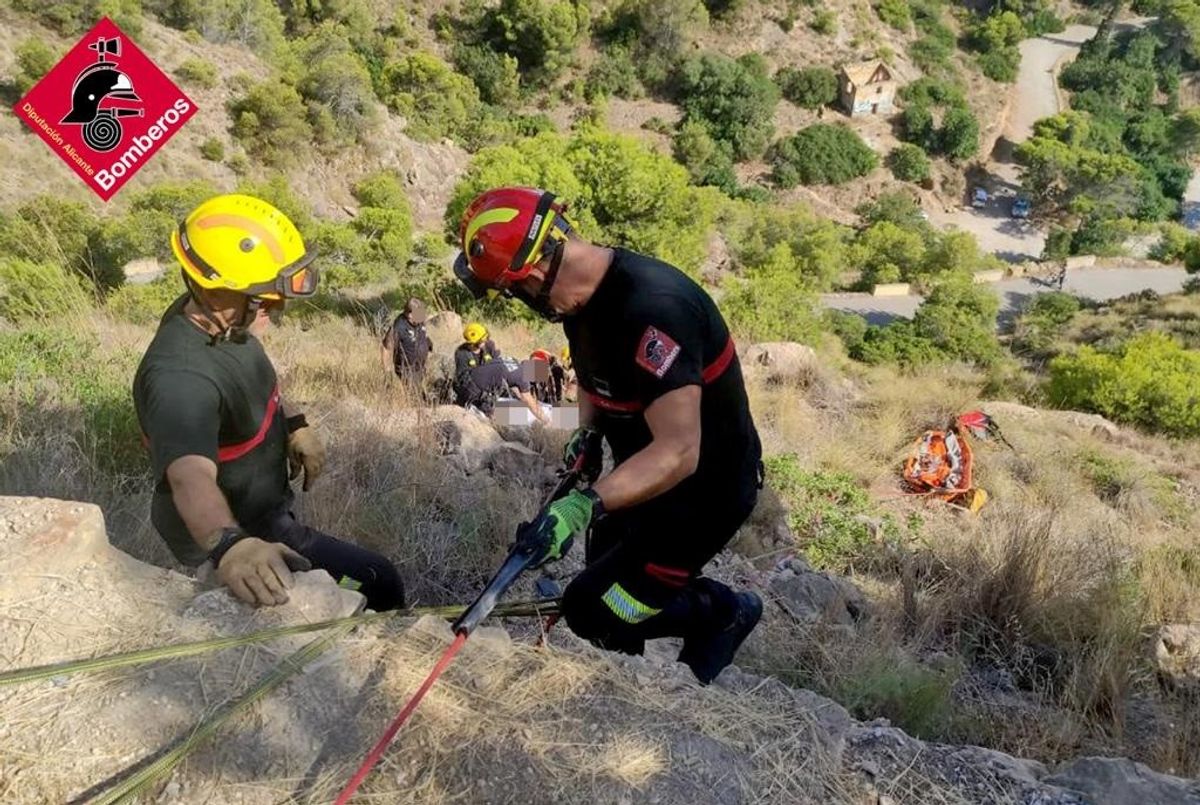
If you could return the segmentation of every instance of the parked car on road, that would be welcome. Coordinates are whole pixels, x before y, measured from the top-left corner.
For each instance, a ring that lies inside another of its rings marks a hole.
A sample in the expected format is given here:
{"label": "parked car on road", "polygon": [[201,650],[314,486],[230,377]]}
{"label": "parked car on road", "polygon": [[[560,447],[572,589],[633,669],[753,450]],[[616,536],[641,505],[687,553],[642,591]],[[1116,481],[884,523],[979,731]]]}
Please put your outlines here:
{"label": "parked car on road", "polygon": [[1010,213],[1012,218],[1022,219],[1026,219],[1030,216],[1031,204],[1029,199],[1024,197],[1017,197],[1012,204]]}
{"label": "parked car on road", "polygon": [[972,206],[975,208],[981,208],[986,206],[989,201],[989,195],[986,189],[982,187],[975,187],[973,191],[972,200]]}

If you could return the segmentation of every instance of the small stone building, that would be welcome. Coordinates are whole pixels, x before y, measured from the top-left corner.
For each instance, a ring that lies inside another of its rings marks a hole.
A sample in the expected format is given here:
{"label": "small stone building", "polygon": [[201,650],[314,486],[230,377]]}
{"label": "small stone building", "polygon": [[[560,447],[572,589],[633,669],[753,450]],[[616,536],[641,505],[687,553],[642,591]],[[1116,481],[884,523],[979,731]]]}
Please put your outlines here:
{"label": "small stone building", "polygon": [[899,83],[893,73],[881,60],[877,59],[843,66],[839,75],[839,94],[842,107],[852,118],[869,114],[890,113],[894,110],[894,99]]}

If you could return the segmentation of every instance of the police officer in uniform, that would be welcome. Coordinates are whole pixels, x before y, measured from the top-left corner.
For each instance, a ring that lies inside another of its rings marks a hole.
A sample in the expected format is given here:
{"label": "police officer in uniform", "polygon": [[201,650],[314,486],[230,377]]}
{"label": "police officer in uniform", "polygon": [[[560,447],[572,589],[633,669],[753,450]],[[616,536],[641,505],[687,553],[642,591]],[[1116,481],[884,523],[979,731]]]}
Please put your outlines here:
{"label": "police officer in uniform", "polygon": [[426,311],[424,303],[416,298],[410,298],[385,335],[381,345],[381,354],[385,367],[389,365],[399,379],[410,384],[415,388],[419,388],[424,377],[427,358],[433,346],[424,326]]}
{"label": "police officer in uniform", "polygon": [[[538,548],[543,561],[562,557],[576,535],[590,530],[585,569],[564,590],[562,613],[572,631],[602,647],[639,654],[648,638],[683,637],[680,657],[702,683],[709,683],[729,663],[762,614],[762,601],[753,592],[736,592],[700,572],[729,541],[753,509],[761,482],[761,446],[751,416],[738,359],[727,327],[711,298],[685,274],[664,262],[623,249],[598,247],[575,236],[557,198],[543,190],[510,187],[491,190],[477,196],[464,213],[460,233],[463,251],[454,272],[477,296],[496,289],[518,298],[546,318],[563,322],[579,387],[581,425],[567,445],[565,459],[571,464],[582,454],[589,487],[564,497],[518,531],[517,540]],[[613,471],[600,479],[602,440],[607,440],[616,462]]]}

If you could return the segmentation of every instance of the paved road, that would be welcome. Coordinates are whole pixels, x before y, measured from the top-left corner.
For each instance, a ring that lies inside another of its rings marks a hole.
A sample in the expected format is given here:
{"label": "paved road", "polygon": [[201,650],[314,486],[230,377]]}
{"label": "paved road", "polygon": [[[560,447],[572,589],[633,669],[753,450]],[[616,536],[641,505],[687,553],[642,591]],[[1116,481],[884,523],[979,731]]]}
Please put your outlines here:
{"label": "paved road", "polygon": [[[1164,267],[1160,268],[1112,268],[1078,269],[1069,272],[1064,287],[1064,291],[1097,301],[1106,301],[1147,289],[1163,294],[1180,292],[1187,277],[1186,271],[1179,268]],[[868,294],[828,294],[821,297],[822,304],[827,308],[862,314],[871,324],[883,324],[898,318],[911,318],[923,300],[920,296],[875,297]],[[1010,316],[1021,308],[1029,297],[1055,289],[1035,279],[1016,278],[994,283],[990,286],[1001,296],[1001,317]]]}
{"label": "paved road", "polygon": [[[930,220],[940,227],[954,226],[975,235],[982,249],[1012,262],[1039,258],[1044,248],[1044,233],[1026,221],[1012,219],[1010,215],[1012,202],[1020,191],[1019,168],[1012,160],[1012,148],[1030,137],[1036,120],[1056,114],[1060,111],[1060,95],[1057,85],[1057,69],[1076,55],[1081,45],[1095,35],[1096,27],[1072,24],[1063,32],[1022,41],[1019,46],[1022,58],[1017,79],[1010,91],[1011,106],[1004,131],[986,166],[989,176],[985,184],[993,196],[991,202],[980,210],[968,206],[947,210],[929,210]],[[1186,194],[1184,210],[1200,224],[1200,177],[1195,177]],[[1148,23],[1148,19],[1134,19],[1118,24],[1118,28],[1139,27]]]}

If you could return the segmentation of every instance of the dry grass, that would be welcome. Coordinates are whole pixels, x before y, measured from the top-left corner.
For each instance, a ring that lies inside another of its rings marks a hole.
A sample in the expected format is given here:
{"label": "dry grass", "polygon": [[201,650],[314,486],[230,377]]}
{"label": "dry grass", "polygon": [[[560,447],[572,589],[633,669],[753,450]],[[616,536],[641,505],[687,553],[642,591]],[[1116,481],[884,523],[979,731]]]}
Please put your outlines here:
{"label": "dry grass", "polygon": [[[1194,546],[1200,466],[1193,447],[1137,435],[1104,442],[1068,423],[1007,415],[1000,421],[1016,451],[989,444],[978,449],[978,481],[993,499],[978,517],[895,496],[894,471],[916,435],[977,404],[983,378],[953,367],[910,374],[847,366],[834,353],[800,386],[750,384],[751,402],[767,454],[793,453],[811,470],[848,472],[898,522],[916,522],[901,553],[890,556],[877,575],[855,578],[871,599],[873,618],[852,630],[798,632],[773,618],[744,660],[757,669],[859,703],[859,714],[900,705],[899,718],[935,724],[930,734],[1052,760],[1085,748],[1128,754],[1162,768],[1197,769],[1200,739],[1186,730],[1156,727],[1195,718],[1194,704],[1159,692],[1149,666],[1143,638],[1156,624],[1200,617],[1200,574]],[[468,477],[446,460],[424,410],[380,365],[376,340],[364,327],[346,320],[319,317],[303,324],[287,323],[265,340],[289,400],[319,425],[330,450],[327,472],[310,493],[298,493],[298,512],[309,523],[383,551],[399,563],[414,600],[432,603],[466,599],[499,560],[516,523],[530,512],[540,491],[525,481],[502,485],[483,474]],[[145,560],[170,565],[169,556],[147,522],[150,481],[143,465],[116,472],[101,452],[121,435],[87,432],[89,411],[72,397],[70,385],[52,379],[32,406],[11,395],[2,397],[0,491],[91,500],[103,507],[116,545]],[[512,740],[571,778],[585,755],[596,778],[639,791],[673,763],[672,749],[651,731],[585,736],[574,750],[553,719]],[[546,691],[577,691],[596,684],[588,665],[558,662],[516,675],[502,662],[466,693],[453,687],[429,704],[451,731],[480,729],[470,696],[505,694],[490,728],[502,730],[547,711]],[[104,400],[122,400],[149,329],[97,319],[82,321],[113,385]],[[732,701],[680,715],[663,699],[662,719],[684,719],[700,733],[751,745],[764,727],[762,713],[731,716]],[[802,743],[777,738],[754,774],[763,791],[796,790],[809,771]],[[512,355],[562,343],[555,331],[493,326],[499,346]],[[458,796],[434,765],[404,783],[416,801],[444,801]],[[411,689],[433,653],[390,665],[389,687]],[[552,459],[561,445],[562,434],[540,436],[529,443]],[[776,557],[760,545],[754,552],[769,564]],[[996,674],[1012,681],[1011,689],[997,690]],[[447,356],[455,344],[436,344]]]}
{"label": "dry grass", "polygon": [[[871,599],[874,620],[851,631],[814,629],[800,632],[777,622],[747,660],[759,669],[830,694],[854,706],[860,716],[888,715],[918,732],[921,724],[940,724],[933,737],[992,746],[1014,754],[1056,760],[1086,749],[1128,755],[1163,768],[1195,768],[1200,759],[1194,739],[1165,725],[1177,722],[1183,704],[1163,698],[1154,682],[1146,638],[1157,623],[1195,621],[1200,581],[1193,531],[1199,522],[1192,478],[1199,464],[1193,447],[1135,434],[1104,442],[1069,423],[1005,416],[1000,422],[1016,451],[994,445],[977,446],[977,483],[989,491],[993,502],[976,518],[938,504],[896,499],[895,473],[912,440],[924,429],[944,425],[952,415],[977,406],[984,379],[955,368],[897,376],[889,370],[863,371],[839,405],[827,405],[828,378],[800,388],[752,387],[751,396],[768,451],[791,451],[813,470],[849,473],[874,493],[880,509],[902,522],[918,517],[921,522],[901,558],[901,571],[854,579]],[[956,678],[947,700],[927,685],[930,671]],[[923,708],[898,707],[921,699],[927,693]]]}

